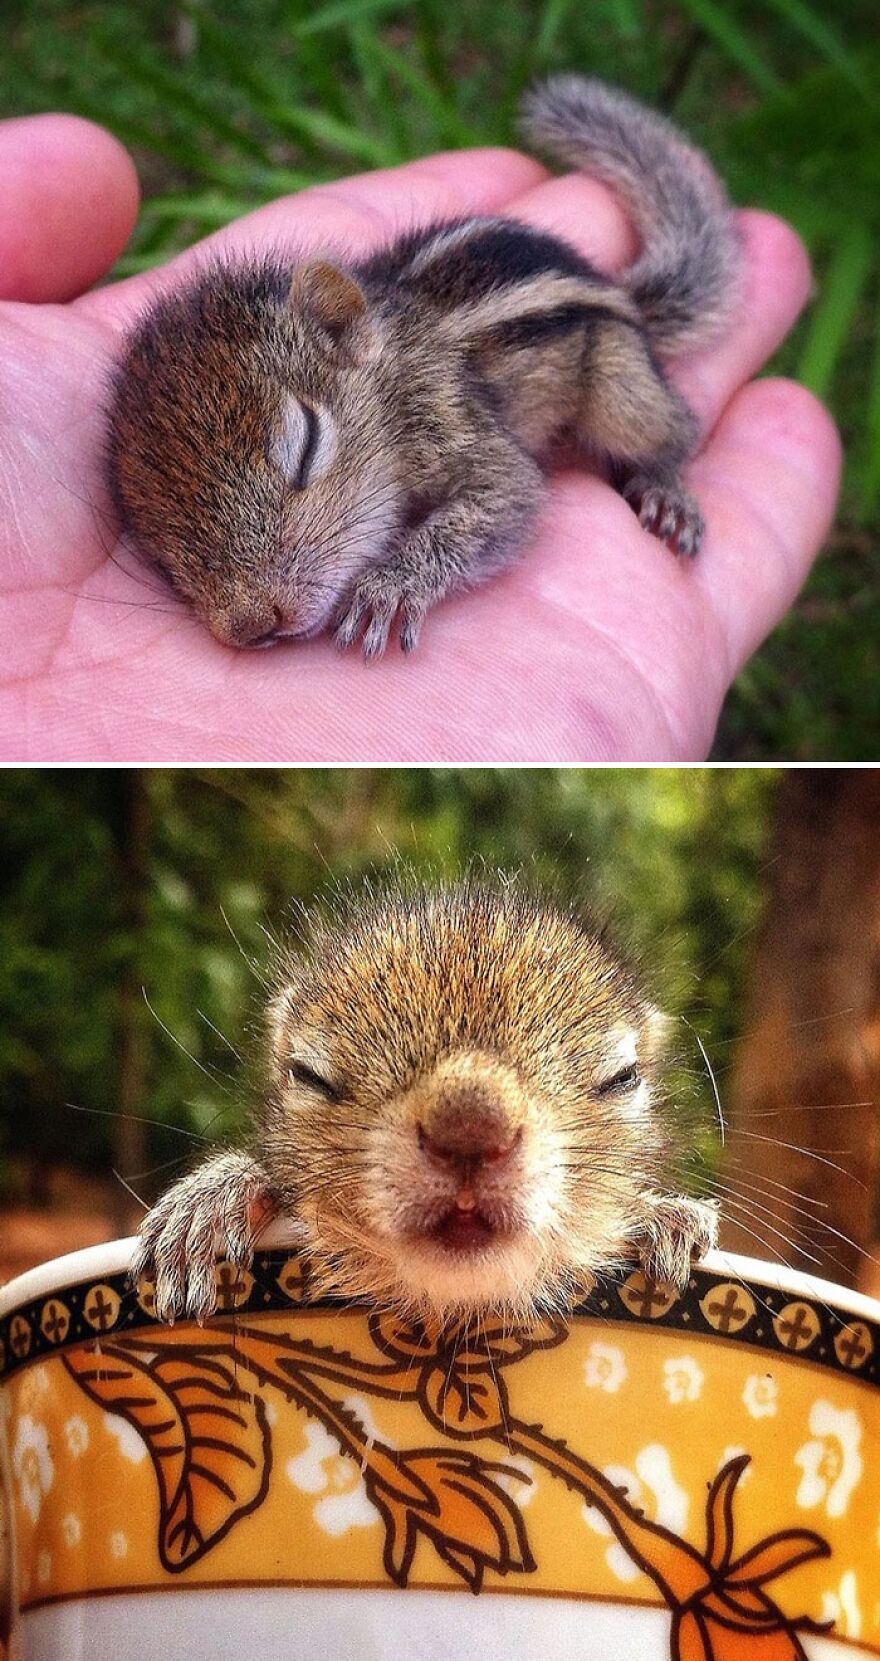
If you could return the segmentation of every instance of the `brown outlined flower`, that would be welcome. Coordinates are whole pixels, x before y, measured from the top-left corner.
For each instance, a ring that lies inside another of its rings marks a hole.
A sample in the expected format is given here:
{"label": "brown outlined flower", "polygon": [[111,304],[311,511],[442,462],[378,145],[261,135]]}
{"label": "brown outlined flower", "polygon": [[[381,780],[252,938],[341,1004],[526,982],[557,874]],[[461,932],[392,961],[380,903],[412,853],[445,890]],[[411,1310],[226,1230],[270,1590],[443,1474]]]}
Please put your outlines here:
{"label": "brown outlined flower", "polygon": [[459,1450],[425,1449],[402,1455],[397,1465],[406,1485],[403,1491],[364,1472],[369,1494],[386,1521],[385,1570],[400,1587],[406,1584],[420,1532],[431,1541],[439,1556],[477,1593],[487,1567],[503,1575],[510,1571],[531,1572],[536,1568],[517,1505],[495,1479],[495,1475],[520,1476],[514,1467],[491,1463]]}
{"label": "brown outlined flower", "polygon": [[767,1538],[734,1559],[733,1495],[750,1458],[742,1454],[723,1468],[711,1486],[707,1502],[706,1563],[711,1572],[710,1584],[674,1615],[671,1651],[673,1661],[740,1661],[805,1661],[805,1653],[797,1635],[798,1631],[824,1631],[828,1628],[805,1619],[790,1622],[764,1590],[766,1584],[808,1560],[830,1555],[827,1543],[810,1530],[785,1530]]}

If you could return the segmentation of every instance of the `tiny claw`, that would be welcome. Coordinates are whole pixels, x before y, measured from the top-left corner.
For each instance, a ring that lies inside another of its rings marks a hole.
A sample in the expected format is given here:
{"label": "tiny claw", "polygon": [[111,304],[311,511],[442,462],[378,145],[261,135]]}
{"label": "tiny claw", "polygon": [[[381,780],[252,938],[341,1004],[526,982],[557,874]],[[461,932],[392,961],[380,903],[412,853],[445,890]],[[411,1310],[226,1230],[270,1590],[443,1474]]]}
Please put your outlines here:
{"label": "tiny claw", "polygon": [[675,553],[684,557],[695,557],[700,547],[704,531],[704,522],[695,499],[679,485],[652,484],[648,479],[640,477],[630,481],[623,493],[625,498],[636,511],[640,524],[650,534],[667,543]]}
{"label": "tiny claw", "polygon": [[701,548],[705,532],[705,524],[701,516],[687,521],[682,534],[680,551],[685,557],[696,558]]}
{"label": "tiny claw", "polygon": [[375,612],[365,632],[362,644],[362,650],[365,661],[372,661],[383,655],[387,645],[389,633],[394,612]]}
{"label": "tiny claw", "polygon": [[676,530],[678,518],[678,511],[676,506],[673,502],[667,501],[661,514],[659,526],[659,535],[665,540],[672,537]]}
{"label": "tiny claw", "polygon": [[355,639],[360,621],[360,616],[350,611],[338,626],[335,632],[334,639],[336,647],[341,651],[349,650]]}
{"label": "tiny claw", "polygon": [[413,609],[405,608],[399,635],[400,644],[404,653],[408,654],[412,652],[418,644],[424,619],[424,613]]}
{"label": "tiny claw", "polygon": [[363,625],[369,608],[367,599],[363,592],[356,589],[350,596],[344,609],[339,616],[334,635],[335,643],[339,650],[345,651],[353,645]]}

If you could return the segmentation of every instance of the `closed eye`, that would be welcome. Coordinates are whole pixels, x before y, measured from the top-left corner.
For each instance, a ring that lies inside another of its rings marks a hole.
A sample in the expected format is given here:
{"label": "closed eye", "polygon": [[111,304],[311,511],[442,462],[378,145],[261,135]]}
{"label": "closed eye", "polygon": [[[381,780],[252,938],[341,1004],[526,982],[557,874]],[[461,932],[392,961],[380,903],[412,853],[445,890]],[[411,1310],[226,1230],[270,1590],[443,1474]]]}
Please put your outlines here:
{"label": "closed eye", "polygon": [[316,454],[320,437],[320,425],[316,412],[306,405],[302,406],[306,424],[306,436],[301,458],[298,475],[295,481],[291,481],[292,487],[300,491],[306,488],[310,470]]}
{"label": "closed eye", "polygon": [[283,402],[279,426],[269,443],[267,452],[269,461],[282,475],[289,490],[302,491],[307,487],[310,474],[321,446],[322,434],[321,424],[317,412],[292,395],[287,395]]}
{"label": "closed eye", "polygon": [[598,1083],[596,1087],[596,1093],[600,1096],[627,1092],[635,1088],[641,1081],[641,1074],[637,1064],[631,1064]]}
{"label": "closed eye", "polygon": [[304,1063],[298,1061],[294,1061],[289,1064],[287,1071],[288,1078],[304,1087],[324,1096],[329,1100],[336,1101],[340,1100],[340,1092],[332,1082]]}

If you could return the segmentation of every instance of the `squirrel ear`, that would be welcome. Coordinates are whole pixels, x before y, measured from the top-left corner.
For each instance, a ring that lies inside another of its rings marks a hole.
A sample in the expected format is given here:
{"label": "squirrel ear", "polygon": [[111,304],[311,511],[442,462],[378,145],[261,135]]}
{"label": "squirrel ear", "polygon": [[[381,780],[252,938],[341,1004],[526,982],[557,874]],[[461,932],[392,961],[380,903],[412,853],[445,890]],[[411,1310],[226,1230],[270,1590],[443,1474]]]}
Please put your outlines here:
{"label": "squirrel ear", "polygon": [[334,343],[341,343],[349,336],[353,336],[359,325],[365,323],[367,311],[366,298],[355,280],[329,262],[316,260],[299,265],[294,269],[290,290],[290,303],[301,310],[330,336]]}

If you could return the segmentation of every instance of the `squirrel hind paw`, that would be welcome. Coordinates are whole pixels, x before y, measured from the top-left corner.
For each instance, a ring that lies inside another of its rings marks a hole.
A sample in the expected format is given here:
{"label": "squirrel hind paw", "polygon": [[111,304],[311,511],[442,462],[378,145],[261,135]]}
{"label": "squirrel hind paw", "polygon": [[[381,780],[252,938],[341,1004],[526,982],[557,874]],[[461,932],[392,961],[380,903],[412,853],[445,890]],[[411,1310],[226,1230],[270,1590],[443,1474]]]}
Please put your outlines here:
{"label": "squirrel hind paw", "polygon": [[667,544],[680,556],[692,558],[698,554],[705,532],[705,521],[695,498],[680,486],[663,484],[638,475],[628,483],[623,492],[625,498],[635,511],[643,528]]}

